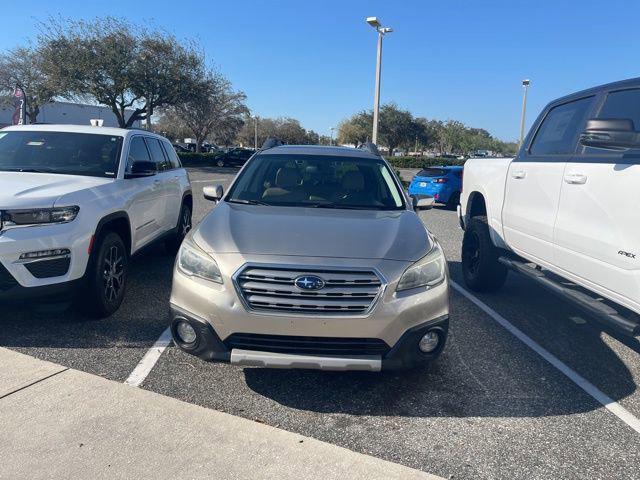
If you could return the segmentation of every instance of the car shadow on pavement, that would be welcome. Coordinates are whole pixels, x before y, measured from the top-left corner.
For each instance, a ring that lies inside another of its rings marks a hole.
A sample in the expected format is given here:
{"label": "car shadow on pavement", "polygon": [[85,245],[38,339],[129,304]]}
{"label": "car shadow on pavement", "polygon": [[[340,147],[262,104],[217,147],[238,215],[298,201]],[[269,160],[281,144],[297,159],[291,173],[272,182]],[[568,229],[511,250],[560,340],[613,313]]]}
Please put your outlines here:
{"label": "car shadow on pavement", "polygon": [[[361,372],[329,372],[244,368],[245,382],[253,391],[290,408],[315,412],[373,416],[450,417],[543,417],[589,412],[602,406],[547,362],[460,295],[452,292],[450,334],[447,346],[439,360],[426,367],[406,372],[365,373]],[[545,348],[616,401],[629,397],[637,388],[632,374],[625,363],[611,347],[612,338],[602,334],[602,328],[593,321],[575,322],[577,312],[569,305],[536,286],[519,279],[511,278],[500,294],[481,296],[482,300]],[[458,262],[449,262],[453,279],[460,284]],[[627,340],[635,351],[640,351],[636,342]]]}
{"label": "car shadow on pavement", "polygon": [[131,259],[129,279],[125,299],[119,310],[109,318],[101,319],[93,319],[84,315],[80,309],[68,304],[54,304],[35,301],[31,304],[2,305],[2,315],[0,321],[0,347],[14,348],[30,353],[30,349],[57,348],[72,349],[120,347],[142,347],[147,348],[153,343],[168,324],[169,320],[168,307],[174,258],[164,252],[162,245],[152,247]]}

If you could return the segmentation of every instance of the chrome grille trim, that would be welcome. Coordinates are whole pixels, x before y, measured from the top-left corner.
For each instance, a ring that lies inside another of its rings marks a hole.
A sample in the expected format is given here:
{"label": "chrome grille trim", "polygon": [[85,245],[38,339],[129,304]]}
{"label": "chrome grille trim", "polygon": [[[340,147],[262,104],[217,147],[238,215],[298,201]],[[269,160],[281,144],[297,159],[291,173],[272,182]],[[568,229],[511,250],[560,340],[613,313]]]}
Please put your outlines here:
{"label": "chrome grille trim", "polygon": [[[372,310],[385,287],[384,279],[378,272],[372,269],[333,267],[315,267],[254,264],[244,264],[233,276],[234,287],[248,312],[279,315],[296,314],[312,315],[361,316],[366,315]],[[305,275],[315,275],[325,280],[325,287],[319,290],[302,290],[295,286],[295,279]]]}

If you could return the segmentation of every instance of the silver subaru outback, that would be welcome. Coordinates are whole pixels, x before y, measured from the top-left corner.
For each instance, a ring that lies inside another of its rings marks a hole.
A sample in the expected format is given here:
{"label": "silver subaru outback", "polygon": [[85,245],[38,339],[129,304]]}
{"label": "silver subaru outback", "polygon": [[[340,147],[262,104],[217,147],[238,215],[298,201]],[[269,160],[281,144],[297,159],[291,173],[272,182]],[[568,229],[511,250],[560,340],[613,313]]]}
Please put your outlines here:
{"label": "silver subaru outback", "polygon": [[230,362],[234,365],[333,370],[362,370],[373,371],[417,367],[438,357],[447,338],[449,309],[447,264],[438,241],[427,230],[414,210],[432,205],[432,199],[408,198],[393,170],[371,145],[368,149],[308,146],[277,146],[260,150],[244,166],[224,196],[221,185],[205,187],[204,195],[218,204],[183,242],[176,260],[171,298],[173,340],[182,349],[205,360]]}

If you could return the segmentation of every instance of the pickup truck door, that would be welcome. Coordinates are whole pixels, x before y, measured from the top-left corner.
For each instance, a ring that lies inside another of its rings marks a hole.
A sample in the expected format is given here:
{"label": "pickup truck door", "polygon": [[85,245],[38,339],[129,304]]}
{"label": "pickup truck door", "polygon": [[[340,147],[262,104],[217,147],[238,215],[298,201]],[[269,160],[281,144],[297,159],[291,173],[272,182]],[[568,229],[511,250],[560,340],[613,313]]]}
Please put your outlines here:
{"label": "pickup truck door", "polygon": [[578,134],[593,101],[592,96],[550,106],[545,110],[527,138],[525,146],[510,165],[507,174],[505,190],[505,199],[502,214],[504,236],[507,244],[517,253],[544,264],[553,262],[553,243],[554,227],[559,203],[565,165],[573,157]]}
{"label": "pickup truck door", "polygon": [[[636,310],[640,307],[640,222],[638,216],[640,209],[640,148],[621,151],[579,146],[577,154],[565,167],[555,232],[555,264],[578,282],[605,296]],[[640,129],[640,88],[636,88],[609,92],[601,95],[601,107],[596,118],[632,119],[636,130]]]}

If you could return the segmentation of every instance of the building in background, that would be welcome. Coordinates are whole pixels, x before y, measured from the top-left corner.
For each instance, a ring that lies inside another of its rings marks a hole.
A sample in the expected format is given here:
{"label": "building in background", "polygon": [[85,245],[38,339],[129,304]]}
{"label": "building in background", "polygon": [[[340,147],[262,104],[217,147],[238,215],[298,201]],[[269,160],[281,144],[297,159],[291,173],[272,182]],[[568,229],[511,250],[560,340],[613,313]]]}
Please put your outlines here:
{"label": "building in background", "polygon": [[[116,117],[109,107],[65,102],[52,102],[42,106],[38,115],[37,123],[42,124],[66,124],[89,125],[91,119],[103,119],[103,126],[112,127],[117,127],[118,123]],[[0,105],[0,128],[7,126],[12,124],[12,116],[14,112],[14,107],[10,105]],[[132,127],[141,128],[141,121],[136,121]],[[131,115],[132,110],[128,110],[128,115]]]}

